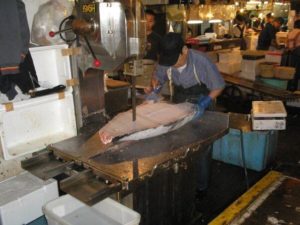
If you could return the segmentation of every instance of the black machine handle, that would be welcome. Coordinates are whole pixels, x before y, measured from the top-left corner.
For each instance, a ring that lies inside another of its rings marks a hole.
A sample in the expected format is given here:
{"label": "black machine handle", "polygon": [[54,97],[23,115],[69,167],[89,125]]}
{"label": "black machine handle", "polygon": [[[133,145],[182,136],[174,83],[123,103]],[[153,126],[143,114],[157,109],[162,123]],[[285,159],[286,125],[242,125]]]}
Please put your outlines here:
{"label": "black machine handle", "polygon": [[66,87],[65,85],[58,85],[52,88],[36,91],[30,92],[30,96],[33,97],[31,98],[38,97],[50,94],[55,93],[62,91],[63,91],[67,88]]}

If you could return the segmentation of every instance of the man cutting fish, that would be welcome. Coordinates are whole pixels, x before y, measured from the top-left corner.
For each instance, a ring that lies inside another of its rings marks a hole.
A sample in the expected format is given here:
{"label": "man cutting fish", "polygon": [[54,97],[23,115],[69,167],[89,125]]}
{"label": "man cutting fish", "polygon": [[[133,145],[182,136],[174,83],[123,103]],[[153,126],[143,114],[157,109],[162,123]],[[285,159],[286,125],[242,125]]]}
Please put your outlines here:
{"label": "man cutting fish", "polygon": [[[189,101],[195,103],[196,113],[193,119],[198,119],[202,116],[204,112],[221,93],[225,85],[225,83],[216,66],[208,59],[206,55],[198,51],[187,48],[180,34],[174,33],[168,33],[163,37],[161,42],[159,60],[153,79],[154,86],[146,99],[157,101],[159,93],[165,83],[168,82],[174,87],[170,90],[173,103],[180,103],[185,101]],[[197,190],[198,198],[202,197],[204,192],[208,185],[209,170],[211,154],[211,145],[202,153],[198,161],[199,162],[198,171],[199,176],[197,182]]]}
{"label": "man cutting fish", "polygon": [[216,66],[210,61],[206,55],[198,51],[187,48],[180,34],[176,33],[168,33],[163,38],[161,42],[160,55],[154,76],[152,92],[147,96],[146,100],[158,100],[158,95],[162,87],[167,81],[172,84],[173,88],[171,91],[172,99],[174,103],[178,103],[186,101],[190,101],[197,104],[198,111],[197,117],[200,118],[204,112],[211,104],[216,97],[220,95],[225,85],[225,83]]}

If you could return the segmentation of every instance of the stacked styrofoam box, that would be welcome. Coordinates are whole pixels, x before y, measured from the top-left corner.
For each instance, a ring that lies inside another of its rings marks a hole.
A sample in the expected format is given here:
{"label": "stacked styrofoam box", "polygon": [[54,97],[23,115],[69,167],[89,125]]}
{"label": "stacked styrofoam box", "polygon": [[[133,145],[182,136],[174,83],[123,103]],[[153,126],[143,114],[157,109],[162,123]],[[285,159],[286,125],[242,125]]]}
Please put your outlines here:
{"label": "stacked styrofoam box", "polygon": [[279,45],[285,45],[287,41],[288,32],[277,32],[276,35],[276,43]]}
{"label": "stacked styrofoam box", "polygon": [[242,57],[240,53],[240,51],[231,51],[229,52],[222,52],[218,53],[219,57],[219,62],[217,63],[216,64],[220,72],[231,75],[237,73],[241,70],[241,63]]}
{"label": "stacked styrofoam box", "polygon": [[245,38],[247,46],[247,49],[252,50],[256,50],[258,39],[258,35],[252,35],[250,36],[246,36]]}
{"label": "stacked styrofoam box", "polygon": [[53,179],[46,181],[40,179],[27,172],[24,172],[19,175],[0,182],[0,225],[18,225],[27,224],[43,215],[42,209],[43,205],[52,200],[58,198],[58,192],[57,181]]}
{"label": "stacked styrofoam box", "polygon": [[[5,105],[0,105],[0,136],[2,155],[7,160],[19,157],[45,148],[47,145],[75,136],[77,132],[72,87],[67,87],[63,95],[56,93],[17,102],[12,103],[12,110],[9,111]],[[62,50],[69,47],[66,45],[53,45],[55,46],[35,47],[30,49],[39,82],[42,86],[47,88],[62,84],[67,86],[67,80],[71,79],[71,72],[69,56],[62,56]]]}
{"label": "stacked styrofoam box", "polygon": [[241,65],[241,71],[240,76],[244,78],[249,80],[253,80],[253,82],[260,73],[260,69],[259,64],[266,61],[265,60],[264,58],[262,59],[243,59]]}
{"label": "stacked styrofoam box", "polygon": [[291,67],[289,67],[279,66],[275,68],[274,77],[279,79],[283,79],[290,80],[294,78],[296,70],[295,68]]}
{"label": "stacked styrofoam box", "polygon": [[266,54],[265,58],[267,62],[273,62],[279,64],[281,63],[282,53],[283,52],[275,51],[268,51]]}
{"label": "stacked styrofoam box", "polygon": [[241,68],[241,63],[233,62],[229,62],[231,63],[216,63],[216,65],[219,71],[226,74],[233,75],[239,72],[240,72]]}
{"label": "stacked styrofoam box", "polygon": [[107,198],[96,204],[91,207],[86,205],[80,201],[69,195],[65,195],[61,197],[50,202],[44,206],[43,210],[47,219],[48,225],[80,225],[84,224],[93,225],[138,225],[140,221],[140,214],[113,200],[109,198]]}

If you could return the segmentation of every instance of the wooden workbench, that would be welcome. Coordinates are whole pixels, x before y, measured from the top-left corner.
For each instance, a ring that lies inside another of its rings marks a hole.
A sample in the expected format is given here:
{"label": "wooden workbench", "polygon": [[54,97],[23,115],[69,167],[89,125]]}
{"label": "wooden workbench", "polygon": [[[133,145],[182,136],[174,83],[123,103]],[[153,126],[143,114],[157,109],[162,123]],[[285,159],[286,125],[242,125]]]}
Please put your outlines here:
{"label": "wooden workbench", "polygon": [[257,81],[253,81],[242,78],[237,76],[221,73],[226,83],[236,86],[239,86],[244,88],[249,89],[255,92],[257,92],[263,95],[269,96],[279,100],[285,101],[290,100],[300,99],[300,95],[298,94],[294,94],[293,92],[276,88],[269,86],[263,84]]}

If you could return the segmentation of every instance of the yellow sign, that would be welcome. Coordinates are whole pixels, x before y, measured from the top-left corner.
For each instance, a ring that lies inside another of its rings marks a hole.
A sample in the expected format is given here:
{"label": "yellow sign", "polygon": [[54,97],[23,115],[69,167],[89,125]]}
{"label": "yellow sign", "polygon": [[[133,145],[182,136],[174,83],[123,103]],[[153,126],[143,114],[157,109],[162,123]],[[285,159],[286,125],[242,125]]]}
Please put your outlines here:
{"label": "yellow sign", "polygon": [[96,11],[96,5],[94,4],[83,4],[82,7],[82,12],[85,13],[95,13]]}

